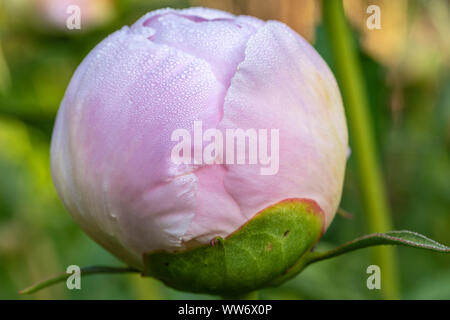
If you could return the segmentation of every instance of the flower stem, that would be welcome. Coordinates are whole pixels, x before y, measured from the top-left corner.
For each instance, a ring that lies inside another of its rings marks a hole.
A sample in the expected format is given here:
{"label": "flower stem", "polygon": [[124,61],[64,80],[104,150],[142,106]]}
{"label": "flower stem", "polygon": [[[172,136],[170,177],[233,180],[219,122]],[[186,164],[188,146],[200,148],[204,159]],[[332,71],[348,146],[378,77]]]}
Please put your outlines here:
{"label": "flower stem", "polygon": [[[93,266],[91,267],[87,267],[81,268],[81,276],[96,274],[107,274],[130,273],[139,273],[140,271],[136,269],[132,268],[114,267]],[[50,286],[67,280],[71,275],[67,273],[61,273],[50,278],[42,281],[36,284],[24,289],[18,292],[20,294],[31,294]]]}
{"label": "flower stem", "polygon": [[8,90],[11,85],[11,75],[5,58],[3,52],[0,42],[0,94],[6,94]]}
{"label": "flower stem", "polygon": [[[367,94],[365,90],[363,77],[360,62],[352,38],[351,31],[346,21],[343,6],[341,0],[327,0],[322,2],[324,20],[336,65],[336,74],[341,89],[349,123],[349,128],[352,141],[352,150],[356,159],[363,200],[368,220],[368,227],[370,232],[385,232],[393,229],[383,180],[376,150],[373,129],[369,113]],[[375,263],[381,268],[382,282],[382,296],[387,299],[398,299],[399,291],[394,247],[377,247],[373,249]]]}

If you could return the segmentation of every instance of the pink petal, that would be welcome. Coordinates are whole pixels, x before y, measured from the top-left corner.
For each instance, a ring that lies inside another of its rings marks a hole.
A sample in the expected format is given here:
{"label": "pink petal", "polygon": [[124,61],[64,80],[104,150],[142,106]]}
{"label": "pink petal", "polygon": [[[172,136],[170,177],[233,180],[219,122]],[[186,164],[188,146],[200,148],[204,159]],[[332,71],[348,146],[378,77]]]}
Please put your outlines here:
{"label": "pink petal", "polygon": [[276,175],[261,175],[259,166],[243,165],[228,165],[224,183],[227,191],[240,207],[244,216],[250,218],[257,212],[273,204],[288,198],[306,198],[316,201],[326,214],[326,227],[330,224],[339,204],[345,168],[347,145],[347,129],[340,94],[333,76],[325,63],[309,44],[284,24],[276,22],[269,22],[249,41],[246,51],[246,58],[240,65],[225,100],[224,117],[219,127],[223,130],[228,128],[257,129],[279,129],[280,140],[279,171]]}

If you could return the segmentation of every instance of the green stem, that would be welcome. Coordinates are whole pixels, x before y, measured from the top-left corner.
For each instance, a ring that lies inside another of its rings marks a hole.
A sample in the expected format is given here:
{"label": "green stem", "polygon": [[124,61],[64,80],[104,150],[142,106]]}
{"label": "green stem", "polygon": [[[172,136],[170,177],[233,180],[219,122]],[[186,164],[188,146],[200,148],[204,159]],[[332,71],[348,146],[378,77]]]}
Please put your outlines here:
{"label": "green stem", "polygon": [[[349,124],[349,128],[352,141],[352,150],[357,162],[358,171],[364,204],[368,219],[369,232],[382,232],[393,229],[383,180],[376,150],[373,129],[368,110],[368,98],[363,84],[364,82],[359,59],[352,38],[352,33],[346,21],[342,3],[340,0],[327,0],[322,2],[323,6],[323,15],[332,50],[336,64],[336,75],[341,88]],[[382,269],[382,292],[385,299],[397,299],[399,294],[396,265],[395,252],[392,247],[378,247],[373,249],[375,263]]]}
{"label": "green stem", "polygon": [[397,245],[433,251],[436,252],[450,254],[450,247],[437,242],[421,234],[406,230],[402,231],[392,231],[384,233],[376,233],[363,236],[347,242],[331,250],[324,252],[311,252],[304,255],[290,268],[281,276],[274,280],[270,285],[277,286],[296,276],[298,274],[311,264],[332,258],[357,250],[369,247],[384,245]]}
{"label": "green stem", "polygon": [[11,77],[7,62],[4,56],[2,48],[0,42],[0,93],[6,94],[11,84]]}
{"label": "green stem", "polygon": [[[140,271],[136,269],[132,268],[114,267],[94,266],[92,267],[87,267],[81,268],[81,276],[85,276],[95,274],[107,274],[130,273],[140,273]],[[21,294],[29,294],[34,293],[40,290],[50,286],[67,280],[72,274],[62,273],[42,281],[36,284],[24,289],[18,292]]]}
{"label": "green stem", "polygon": [[345,243],[333,249],[326,252],[311,252],[307,257],[306,265],[335,257],[357,250],[373,246],[386,245],[399,245],[403,246],[429,250],[431,251],[443,253],[450,253],[450,247],[446,246],[415,232],[405,230],[403,231],[392,231],[384,233],[379,233],[366,235]]}

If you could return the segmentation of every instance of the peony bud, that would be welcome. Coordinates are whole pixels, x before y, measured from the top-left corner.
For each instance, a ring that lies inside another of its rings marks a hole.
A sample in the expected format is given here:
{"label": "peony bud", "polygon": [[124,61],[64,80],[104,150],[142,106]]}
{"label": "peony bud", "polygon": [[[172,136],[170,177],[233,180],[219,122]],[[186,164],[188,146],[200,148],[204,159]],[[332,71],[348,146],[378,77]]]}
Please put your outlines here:
{"label": "peony bud", "polygon": [[[338,207],[342,189],[348,145],[346,123],[340,95],[335,79],[324,61],[306,41],[284,24],[273,21],[266,22],[247,16],[235,16],[221,11],[199,8],[180,10],[165,9],[148,13],[130,27],[124,27],[101,42],[85,59],[74,74],[61,105],[54,130],[51,152],[53,177],[58,191],[71,215],[92,238],[127,263],[144,270],[144,255],[160,252],[175,254],[215,244],[215,240],[241,232],[258,214],[299,210],[302,215],[313,214],[320,221],[310,234],[308,228],[297,228],[304,236],[311,234],[306,242],[293,245],[292,259],[280,262],[281,268],[287,268],[315,243],[331,222]],[[230,137],[229,132],[248,134],[243,150],[238,140]],[[273,223],[260,223],[262,229],[282,226],[275,216]],[[276,252],[277,246],[264,242],[265,252]],[[280,230],[280,237],[286,237],[289,230]],[[175,279],[160,276],[168,283]]]}

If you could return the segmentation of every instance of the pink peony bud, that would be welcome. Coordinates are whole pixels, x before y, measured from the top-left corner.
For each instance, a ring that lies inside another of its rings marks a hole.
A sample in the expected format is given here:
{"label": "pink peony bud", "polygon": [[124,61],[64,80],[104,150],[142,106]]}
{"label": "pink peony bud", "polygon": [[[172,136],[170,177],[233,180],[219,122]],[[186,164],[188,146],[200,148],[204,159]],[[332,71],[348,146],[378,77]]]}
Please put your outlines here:
{"label": "pink peony bud", "polygon": [[[124,27],[101,42],[80,65],[72,79],[60,108],[54,131],[51,152],[53,177],[58,191],[71,215],[92,238],[129,264],[142,269],[142,254],[161,250],[173,252],[209,243],[217,237],[227,237],[265,209],[289,199],[314,203],[318,213],[323,215],[323,231],[331,223],[340,201],[348,147],[346,122],[340,95],[335,79],[324,61],[306,41],[284,24],[202,8],[181,10],[166,9],[150,12],[130,27]],[[256,133],[257,145],[247,138],[243,155],[238,148],[230,150],[226,130],[239,130],[249,134]],[[213,141],[214,152],[207,152]],[[184,148],[189,140],[193,148]]]}

